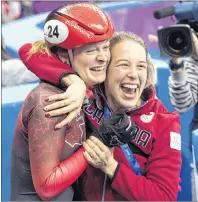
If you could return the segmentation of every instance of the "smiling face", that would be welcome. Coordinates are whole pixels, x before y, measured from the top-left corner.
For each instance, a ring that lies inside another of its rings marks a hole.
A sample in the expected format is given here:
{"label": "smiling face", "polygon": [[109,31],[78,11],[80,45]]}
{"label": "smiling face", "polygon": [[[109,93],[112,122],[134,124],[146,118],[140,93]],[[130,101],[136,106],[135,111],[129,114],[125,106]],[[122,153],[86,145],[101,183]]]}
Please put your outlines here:
{"label": "smiling face", "polygon": [[113,110],[115,112],[122,108],[126,109],[130,109],[139,106],[141,101],[140,97],[146,85],[148,73],[147,72],[147,54],[145,48],[139,43],[134,40],[130,39],[125,39],[115,44],[111,48],[111,53],[112,59],[109,66],[107,74],[107,79],[105,82],[105,90],[108,102]]}
{"label": "smiling face", "polygon": [[84,81],[88,87],[97,84],[104,82],[106,78],[106,70],[110,60],[110,58],[109,41],[102,41],[104,42],[99,42],[94,44],[88,45],[82,47],[76,48],[73,51],[73,63],[72,65],[74,69],[80,76]]}

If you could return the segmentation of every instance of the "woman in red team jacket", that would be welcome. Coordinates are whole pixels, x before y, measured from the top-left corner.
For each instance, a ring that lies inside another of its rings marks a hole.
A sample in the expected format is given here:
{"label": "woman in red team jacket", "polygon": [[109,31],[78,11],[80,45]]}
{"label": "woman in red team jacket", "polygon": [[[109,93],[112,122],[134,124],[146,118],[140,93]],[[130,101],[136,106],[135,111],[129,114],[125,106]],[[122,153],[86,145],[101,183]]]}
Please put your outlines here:
{"label": "woman in red team jacket", "polygon": [[[104,84],[99,85],[95,89],[96,104],[94,105],[90,102],[82,107],[93,126],[99,126],[105,117],[107,118],[121,109],[125,109],[135,124],[136,126],[135,134],[132,141],[127,145],[129,150],[124,146],[119,147],[117,146],[113,147],[113,141],[119,136],[111,138],[109,145],[104,143],[104,138],[96,135],[100,129],[96,130],[90,136],[83,144],[85,151],[84,155],[90,164],[82,180],[82,191],[84,195],[84,200],[92,201],[96,200],[115,201],[127,200],[150,201],[154,200],[161,201],[167,200],[170,201],[177,199],[179,181],[179,177],[181,166],[181,146],[179,117],[178,113],[171,113],[167,111],[160,101],[157,99],[153,85],[153,68],[149,60],[147,50],[145,44],[142,39],[134,34],[128,33],[117,33],[111,40],[110,46],[112,59],[107,71],[107,78]],[[43,71],[42,66],[49,59],[43,54],[41,66],[32,62],[39,59],[34,56],[30,58],[29,63],[37,70],[37,75],[43,77],[46,70],[52,76],[52,69],[57,69],[48,62],[49,68]],[[58,105],[61,107],[65,106],[61,100]],[[24,59],[24,46],[21,52]],[[129,160],[131,156],[134,156],[133,161]],[[128,158],[127,156],[132,151]]]}
{"label": "woman in red team jacket", "polygon": [[[73,197],[73,190],[71,186],[83,172],[88,164],[82,153],[83,151],[82,147],[77,151],[83,141],[86,137],[84,114],[81,110],[79,114],[71,123],[69,126],[58,130],[54,130],[56,123],[64,119],[65,115],[47,118],[43,109],[46,105],[45,99],[50,95],[64,93],[63,89],[56,85],[42,81],[27,97],[22,107],[18,118],[13,142],[11,166],[11,201],[38,201],[42,200],[71,201]],[[90,87],[105,80],[106,74],[106,68],[109,62],[110,57],[109,44],[109,39],[115,31],[107,15],[97,6],[90,3],[77,3],[75,4],[63,6],[51,12],[47,19],[44,26],[45,41],[36,42],[27,56],[31,58],[31,54],[36,55],[37,51],[41,50],[48,53],[47,56],[50,61],[53,56],[59,58],[67,68],[71,64],[77,74],[87,82],[77,83],[82,86],[85,92],[85,86]],[[80,78],[75,75],[67,76],[67,84],[71,82],[75,78]],[[67,53],[64,49],[68,49],[68,54],[72,56],[71,60],[65,60]],[[90,49],[95,48],[97,51],[90,55]],[[56,71],[52,74],[56,77]]]}

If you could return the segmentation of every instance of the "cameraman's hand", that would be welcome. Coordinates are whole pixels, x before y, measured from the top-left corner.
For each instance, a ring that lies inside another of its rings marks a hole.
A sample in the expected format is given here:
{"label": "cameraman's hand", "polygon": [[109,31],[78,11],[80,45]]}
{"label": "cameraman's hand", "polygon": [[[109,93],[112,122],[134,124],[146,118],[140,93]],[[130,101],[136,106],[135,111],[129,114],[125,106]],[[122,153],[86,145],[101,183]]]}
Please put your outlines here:
{"label": "cameraman's hand", "polygon": [[[148,38],[151,43],[153,43],[151,42],[158,43],[158,36],[157,35],[150,34],[149,33]],[[159,29],[163,28],[163,26],[158,26],[158,30]]]}
{"label": "cameraman's hand", "polygon": [[193,32],[193,39],[195,50],[195,52],[193,56],[195,60],[198,60],[198,36],[196,36]]}
{"label": "cameraman's hand", "polygon": [[148,38],[151,43],[153,42],[157,43],[158,41],[158,36],[150,34],[149,33]]}
{"label": "cameraman's hand", "polygon": [[129,116],[128,117],[124,111],[120,111],[104,121],[103,125],[102,125],[94,131],[91,135],[96,137],[108,147],[110,148],[115,146],[119,146],[125,144],[129,142],[134,138],[135,134],[135,125],[134,123]]}

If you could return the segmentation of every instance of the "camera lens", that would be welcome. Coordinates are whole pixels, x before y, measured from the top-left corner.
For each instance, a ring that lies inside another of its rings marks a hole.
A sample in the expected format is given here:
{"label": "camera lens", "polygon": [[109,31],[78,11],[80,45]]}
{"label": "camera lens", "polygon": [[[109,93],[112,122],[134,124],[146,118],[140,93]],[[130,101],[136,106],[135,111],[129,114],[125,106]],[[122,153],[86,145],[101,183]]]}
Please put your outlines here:
{"label": "camera lens", "polygon": [[187,38],[186,37],[184,33],[185,32],[178,31],[174,31],[170,33],[167,39],[169,41],[167,41],[169,45],[170,48],[175,51],[180,51],[184,49],[185,49],[185,48],[188,44]]}
{"label": "camera lens", "polygon": [[174,25],[164,28],[158,30],[159,46],[161,55],[164,57],[175,58],[180,57],[189,56],[193,54],[194,48],[192,37],[192,31],[190,26],[189,25],[181,24],[176,24],[178,25]]}
{"label": "camera lens", "polygon": [[173,57],[177,57],[178,56],[182,57],[186,55],[191,49],[190,37],[187,31],[183,29],[179,29],[175,28],[174,29],[165,31],[162,36],[163,40],[162,41],[165,52],[169,55]]}

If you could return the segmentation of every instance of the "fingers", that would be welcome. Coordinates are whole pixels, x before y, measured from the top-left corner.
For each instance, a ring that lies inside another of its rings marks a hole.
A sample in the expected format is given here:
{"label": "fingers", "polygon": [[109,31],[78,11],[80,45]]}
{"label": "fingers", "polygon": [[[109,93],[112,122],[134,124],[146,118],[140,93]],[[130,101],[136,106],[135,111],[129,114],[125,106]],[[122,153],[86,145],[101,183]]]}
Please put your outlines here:
{"label": "fingers", "polygon": [[72,103],[74,104],[71,104],[67,106],[56,110],[50,111],[46,113],[46,117],[51,117],[63,115],[75,110],[78,108],[78,104],[76,103]]}
{"label": "fingers", "polygon": [[90,140],[88,140],[90,139],[86,140],[86,142],[89,146],[100,159],[104,159],[105,157],[104,152],[100,150],[100,148],[94,143]]}
{"label": "fingers", "polygon": [[88,162],[89,163],[92,165],[94,165],[94,162],[88,152],[84,151],[86,152],[83,152],[84,156]]}
{"label": "fingers", "polygon": [[171,59],[173,63],[178,64],[180,64],[183,60],[183,58],[173,58]]}
{"label": "fingers", "polygon": [[90,139],[89,139],[84,142],[83,141],[83,146],[86,152],[85,157],[89,163],[98,168],[103,168],[108,165],[109,160],[113,159],[112,158],[112,154],[111,152],[107,147],[107,152],[105,152],[101,151],[99,147]]}
{"label": "fingers", "polygon": [[159,27],[158,25],[158,29],[162,29],[163,27],[161,24]]}
{"label": "fingers", "polygon": [[68,97],[67,93],[66,92],[64,93],[58,94],[50,96],[46,98],[45,99],[46,102],[49,102],[54,101],[67,99]]}
{"label": "fingers", "polygon": [[73,101],[71,99],[67,99],[65,100],[56,102],[56,103],[51,104],[47,105],[44,109],[46,111],[48,111],[60,108],[61,107],[63,107],[68,105]]}
{"label": "fingers", "polygon": [[[152,42],[158,42],[158,36],[151,34],[149,34],[148,37],[149,41]],[[158,29],[162,29],[164,27],[160,25],[159,27],[158,25]]]}
{"label": "fingers", "polygon": [[56,129],[59,129],[68,124],[79,114],[81,109],[80,110],[78,109],[76,110],[75,110],[69,113],[67,117],[62,121],[55,126]]}
{"label": "fingers", "polygon": [[91,158],[97,160],[98,158],[97,153],[96,155],[95,151],[89,146],[90,145],[85,142],[83,142],[83,146],[85,150],[89,155]]}
{"label": "fingers", "polygon": [[109,148],[105,145],[97,138],[93,136],[92,135],[89,139],[95,144],[99,147],[102,152],[108,152],[109,150]]}
{"label": "fingers", "polygon": [[158,37],[155,35],[149,34],[148,37],[149,41],[152,42],[158,42]]}
{"label": "fingers", "polygon": [[94,148],[94,150],[85,142],[84,141],[83,146],[85,149],[84,155],[88,162],[93,166],[97,166],[99,168],[103,167],[108,162],[109,161],[104,158],[99,158],[101,157],[94,152],[96,148]]}
{"label": "fingers", "polygon": [[196,36],[193,32],[193,39],[195,50],[195,57],[198,58],[198,36]]}
{"label": "fingers", "polygon": [[108,163],[108,154],[110,153],[106,152],[106,153],[100,150],[100,148],[94,143],[90,140],[89,139],[86,141],[87,143],[97,156],[97,157],[98,158],[94,157],[98,160],[96,161],[103,162],[106,164]]}
{"label": "fingers", "polygon": [[193,33],[192,36],[193,34],[193,40],[196,46],[197,45],[198,47],[198,36],[197,38],[196,34]]}

